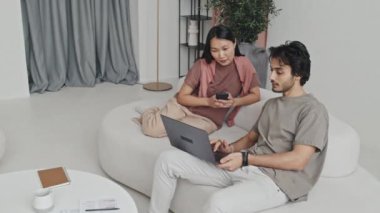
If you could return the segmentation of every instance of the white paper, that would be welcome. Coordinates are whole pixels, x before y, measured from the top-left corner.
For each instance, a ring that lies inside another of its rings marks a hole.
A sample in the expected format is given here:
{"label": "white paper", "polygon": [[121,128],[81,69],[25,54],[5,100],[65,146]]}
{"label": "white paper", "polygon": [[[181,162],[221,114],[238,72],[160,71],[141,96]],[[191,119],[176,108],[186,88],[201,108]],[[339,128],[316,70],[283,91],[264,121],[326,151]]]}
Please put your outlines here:
{"label": "white paper", "polygon": [[[100,210],[95,212],[97,213],[105,212],[109,213],[111,209],[112,211],[112,213],[117,213],[118,211],[119,210],[114,210],[119,208],[117,204],[117,200],[113,198],[104,198],[100,199],[86,200],[81,200],[80,203],[80,213],[89,213],[89,211],[86,212],[86,210],[91,210],[98,209]],[[100,209],[110,209],[108,210],[103,211]]]}
{"label": "white paper", "polygon": [[57,212],[61,213],[80,213],[80,209],[62,209]]}

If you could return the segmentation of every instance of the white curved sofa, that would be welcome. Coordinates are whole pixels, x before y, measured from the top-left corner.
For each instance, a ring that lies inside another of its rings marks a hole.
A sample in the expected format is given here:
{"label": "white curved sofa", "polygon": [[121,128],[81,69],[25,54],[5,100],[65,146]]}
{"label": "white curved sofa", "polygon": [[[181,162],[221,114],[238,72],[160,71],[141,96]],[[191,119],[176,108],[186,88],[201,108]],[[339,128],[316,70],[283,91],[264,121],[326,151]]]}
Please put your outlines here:
{"label": "white curved sofa", "polygon": [[[132,121],[132,117],[138,117],[139,113],[137,109],[146,108],[150,106],[162,106],[167,100],[143,100],[120,106],[107,113],[100,127],[98,138],[98,148],[99,160],[102,168],[111,178],[148,196],[151,194],[153,170],[156,159],[163,150],[173,149],[167,138],[151,138],[142,134],[139,126]],[[264,212],[328,212],[355,211],[355,204],[346,201],[356,199],[357,195],[351,194],[352,190],[344,189],[361,184],[366,173],[361,169],[357,170],[360,144],[358,135],[354,129],[330,114],[329,137],[329,142],[327,156],[321,178],[310,194],[308,202],[301,202],[267,210]],[[207,198],[216,188],[207,186],[193,185],[185,180],[180,180],[170,209],[179,213],[192,213],[201,212],[200,208]],[[236,125],[231,128],[224,126],[219,130],[211,134],[210,138],[214,137],[223,138],[233,141],[239,138],[249,130],[258,116],[262,106],[268,98],[276,96],[277,95],[268,90],[261,89],[262,100],[254,105],[243,107],[236,118]],[[335,196],[332,202],[329,196]]]}

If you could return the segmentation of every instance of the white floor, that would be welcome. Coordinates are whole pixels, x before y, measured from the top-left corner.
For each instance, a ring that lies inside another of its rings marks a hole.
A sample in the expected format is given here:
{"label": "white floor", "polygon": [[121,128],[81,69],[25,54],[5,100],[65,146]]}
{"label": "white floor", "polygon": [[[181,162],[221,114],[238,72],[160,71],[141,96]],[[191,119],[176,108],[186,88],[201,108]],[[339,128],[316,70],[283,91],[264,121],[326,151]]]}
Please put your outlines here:
{"label": "white floor", "polygon": [[[136,100],[159,96],[166,97],[175,90],[164,92],[152,92],[144,90],[141,85],[128,86],[124,85],[116,85],[109,83],[102,83],[93,88],[64,88],[58,92],[49,92],[42,94],[32,94],[30,98],[26,99],[0,101],[0,127],[4,132],[7,138],[5,155],[0,161],[0,173],[29,169],[43,168],[57,166],[64,166],[71,169],[86,171],[105,176],[98,163],[96,138],[99,125],[105,113],[117,106]],[[140,213],[147,212],[149,199],[131,189],[127,189],[134,199]],[[361,165],[380,180],[380,173],[376,164],[380,159],[378,154],[372,160],[372,165]],[[362,149],[361,155],[366,156]],[[170,81],[175,85],[175,80]]]}

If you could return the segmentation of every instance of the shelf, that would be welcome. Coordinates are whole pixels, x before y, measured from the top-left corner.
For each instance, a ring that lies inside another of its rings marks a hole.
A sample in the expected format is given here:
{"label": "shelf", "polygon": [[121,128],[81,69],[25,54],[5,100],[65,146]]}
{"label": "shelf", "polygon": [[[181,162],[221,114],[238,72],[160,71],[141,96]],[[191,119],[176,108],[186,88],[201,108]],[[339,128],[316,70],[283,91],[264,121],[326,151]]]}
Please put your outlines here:
{"label": "shelf", "polygon": [[211,20],[212,18],[208,16],[202,15],[198,16],[200,15],[181,15],[182,18],[186,18],[191,20],[195,20],[199,21],[198,20],[202,21]]}
{"label": "shelf", "polygon": [[204,43],[199,43],[198,46],[189,46],[188,43],[181,43],[181,46],[184,46],[191,49],[195,49],[198,48],[198,50],[203,50],[205,45]]}
{"label": "shelf", "polygon": [[[184,76],[188,71],[196,60],[200,58],[203,53],[205,45],[206,33],[210,27],[212,18],[209,12],[209,8],[204,7],[209,4],[209,0],[179,0],[179,32],[178,57],[179,63],[178,68],[179,76]],[[193,46],[189,46],[188,43],[190,36],[188,31],[190,24],[195,24],[198,30],[197,35],[191,34],[191,39],[193,39],[194,43],[199,45]],[[196,42],[194,36],[196,36]],[[196,23],[192,22],[195,21]]]}

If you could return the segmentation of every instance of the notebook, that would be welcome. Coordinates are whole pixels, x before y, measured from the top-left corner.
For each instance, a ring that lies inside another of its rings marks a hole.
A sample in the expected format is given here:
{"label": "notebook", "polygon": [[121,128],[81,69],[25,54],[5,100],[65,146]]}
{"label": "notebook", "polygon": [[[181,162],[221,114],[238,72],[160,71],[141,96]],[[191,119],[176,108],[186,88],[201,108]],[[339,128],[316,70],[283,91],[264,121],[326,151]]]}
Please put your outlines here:
{"label": "notebook", "polygon": [[66,185],[70,183],[70,180],[64,167],[55,167],[57,168],[52,168],[40,170],[37,171],[38,173],[39,178],[43,188],[49,188],[61,186]]}
{"label": "notebook", "polygon": [[210,162],[214,164],[218,164],[221,158],[227,155],[226,153],[217,152],[213,152],[208,135],[207,131],[192,126],[182,122],[163,115],[161,115],[162,120],[171,145],[203,160]]}

